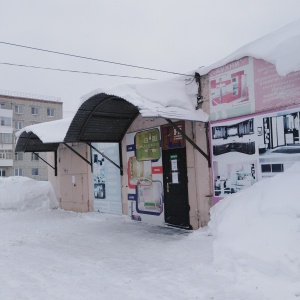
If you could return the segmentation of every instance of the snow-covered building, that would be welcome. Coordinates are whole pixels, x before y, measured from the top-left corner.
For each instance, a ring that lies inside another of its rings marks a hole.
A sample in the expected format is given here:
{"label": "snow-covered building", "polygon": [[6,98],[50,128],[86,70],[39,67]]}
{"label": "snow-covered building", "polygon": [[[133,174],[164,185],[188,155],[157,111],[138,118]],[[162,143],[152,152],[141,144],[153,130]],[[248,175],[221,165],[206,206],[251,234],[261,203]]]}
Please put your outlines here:
{"label": "snow-covered building", "polygon": [[285,170],[299,158],[300,150],[299,138],[300,94],[300,19],[278,31],[248,45],[216,64],[191,72],[189,76],[180,76],[169,80],[140,85],[130,85],[94,91],[84,97],[74,118],[61,122],[29,126],[19,133],[18,151],[31,151],[36,148],[54,152],[52,164],[58,175],[49,178],[53,183],[62,208],[78,211],[99,211],[128,214],[132,219],[159,225],[168,225],[194,229],[205,226],[209,220],[209,210],[212,205],[227,195],[237,192],[266,177]]}

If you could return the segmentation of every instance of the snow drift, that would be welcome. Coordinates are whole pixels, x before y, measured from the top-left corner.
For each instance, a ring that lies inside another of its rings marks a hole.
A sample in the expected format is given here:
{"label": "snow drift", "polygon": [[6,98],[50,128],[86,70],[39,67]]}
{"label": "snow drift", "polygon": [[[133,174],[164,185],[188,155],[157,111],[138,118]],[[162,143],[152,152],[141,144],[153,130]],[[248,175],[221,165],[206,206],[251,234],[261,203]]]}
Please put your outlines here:
{"label": "snow drift", "polygon": [[42,210],[46,209],[57,208],[59,205],[51,183],[47,181],[36,181],[32,179],[25,177],[8,177],[6,178],[0,178],[0,209],[11,209],[20,211],[29,210]]}
{"label": "snow drift", "polygon": [[213,249],[215,265],[224,269],[251,271],[255,270],[269,277],[273,277],[284,276],[284,278],[294,281],[300,281],[300,209],[299,190],[298,190],[300,179],[300,164],[299,162],[285,172],[271,178],[263,180],[244,190],[236,194],[229,196],[222,200],[211,209],[211,220],[209,223],[209,229],[214,237]]}

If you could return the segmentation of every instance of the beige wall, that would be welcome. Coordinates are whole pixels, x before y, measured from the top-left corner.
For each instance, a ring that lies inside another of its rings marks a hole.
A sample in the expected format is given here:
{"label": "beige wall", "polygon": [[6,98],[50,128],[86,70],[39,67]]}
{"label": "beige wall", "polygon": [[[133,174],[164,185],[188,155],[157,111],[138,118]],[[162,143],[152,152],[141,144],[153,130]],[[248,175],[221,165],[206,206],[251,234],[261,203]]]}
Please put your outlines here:
{"label": "beige wall", "polygon": [[[65,145],[61,144],[58,149],[58,176],[54,177],[54,171],[49,168],[49,180],[52,184],[62,209],[78,212],[84,212],[93,211],[93,201],[94,197],[93,192],[93,178],[91,168],[91,166],[81,158],[70,150]],[[89,161],[90,161],[90,148],[85,144],[68,144],[74,149]],[[52,164],[54,165],[54,155],[51,153]],[[74,178],[75,182],[72,182]]]}

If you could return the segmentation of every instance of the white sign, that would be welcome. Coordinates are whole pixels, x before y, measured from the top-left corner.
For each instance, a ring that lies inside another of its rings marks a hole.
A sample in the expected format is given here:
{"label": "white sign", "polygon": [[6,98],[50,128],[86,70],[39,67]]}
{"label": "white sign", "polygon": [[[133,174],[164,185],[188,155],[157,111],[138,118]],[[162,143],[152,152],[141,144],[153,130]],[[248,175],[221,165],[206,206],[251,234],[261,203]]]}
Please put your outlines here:
{"label": "white sign", "polygon": [[172,172],[172,183],[174,184],[178,184],[179,183],[178,176],[178,172]]}
{"label": "white sign", "polygon": [[177,164],[177,160],[171,160],[171,167],[172,171],[177,171],[178,169]]}

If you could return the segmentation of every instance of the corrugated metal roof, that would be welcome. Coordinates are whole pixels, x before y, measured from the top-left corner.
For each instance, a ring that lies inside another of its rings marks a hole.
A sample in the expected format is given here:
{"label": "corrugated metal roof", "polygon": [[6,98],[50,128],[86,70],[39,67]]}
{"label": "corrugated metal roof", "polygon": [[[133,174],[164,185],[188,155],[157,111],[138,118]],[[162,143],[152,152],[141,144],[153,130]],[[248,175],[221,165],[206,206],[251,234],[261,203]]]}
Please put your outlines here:
{"label": "corrugated metal roof", "polygon": [[37,135],[32,132],[25,132],[25,131],[19,136],[16,147],[15,152],[49,152],[56,151],[59,145],[59,143],[50,143],[44,144]]}
{"label": "corrugated metal roof", "polygon": [[65,137],[64,142],[120,142],[123,138],[127,130],[139,113],[139,111],[137,107],[123,99],[115,96],[112,96],[102,93],[93,96],[84,102],[79,108],[72,121]]}
{"label": "corrugated metal roof", "polygon": [[[68,130],[64,138],[61,142],[69,143],[76,142],[120,142],[123,138],[129,127],[139,113],[138,108],[132,104],[121,98],[103,93],[93,96],[84,102],[77,111],[71,122]],[[16,152],[47,152],[56,151],[60,143],[43,143],[39,137],[39,136],[32,132],[23,131],[18,139],[16,147]],[[49,121],[49,132],[53,125]],[[48,125],[44,123],[43,127]],[[36,125],[32,125],[31,129]]]}

